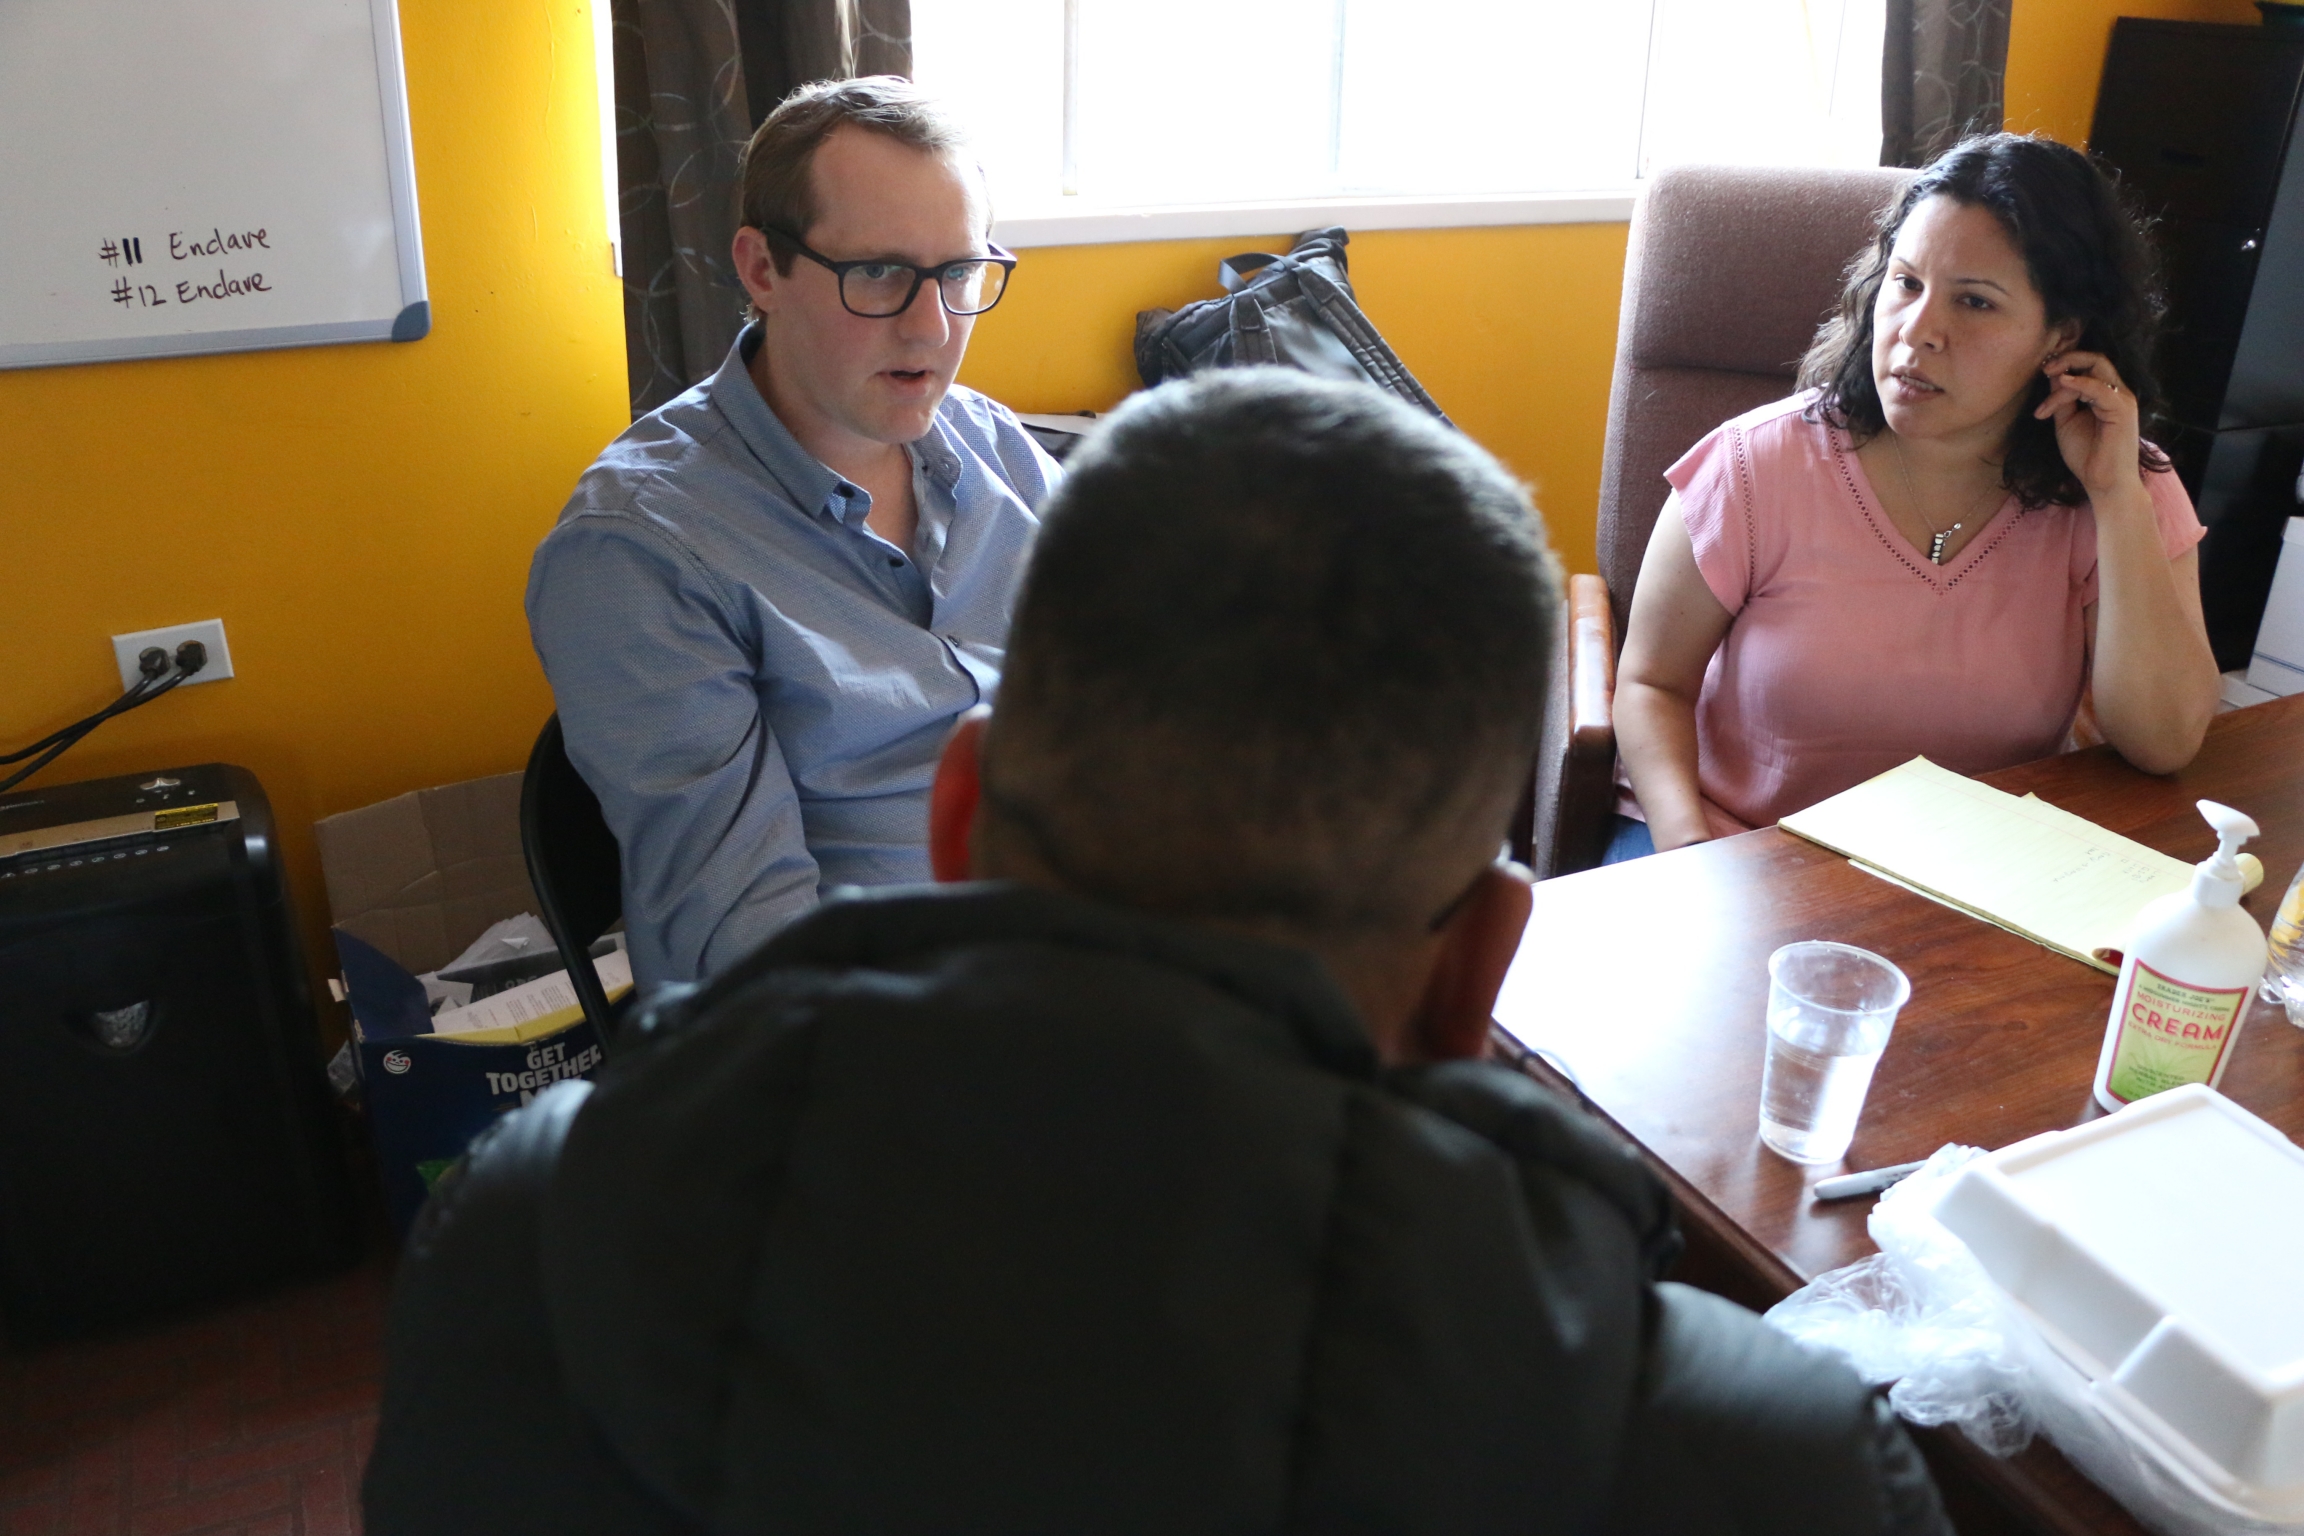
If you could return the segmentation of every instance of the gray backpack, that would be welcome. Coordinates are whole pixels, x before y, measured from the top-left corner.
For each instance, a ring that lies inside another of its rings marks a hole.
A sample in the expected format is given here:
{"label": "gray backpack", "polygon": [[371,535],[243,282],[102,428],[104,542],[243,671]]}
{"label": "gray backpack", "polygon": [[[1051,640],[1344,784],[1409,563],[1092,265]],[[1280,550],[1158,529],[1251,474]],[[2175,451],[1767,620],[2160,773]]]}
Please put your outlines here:
{"label": "gray backpack", "polygon": [[1286,257],[1250,252],[1224,259],[1218,276],[1228,296],[1195,302],[1178,310],[1152,309],[1138,313],[1134,351],[1140,375],[1147,387],[1211,367],[1282,364],[1326,377],[1371,383],[1447,421],[1444,413],[1400,361],[1356,304],[1347,274],[1345,229],[1334,227],[1301,234]]}

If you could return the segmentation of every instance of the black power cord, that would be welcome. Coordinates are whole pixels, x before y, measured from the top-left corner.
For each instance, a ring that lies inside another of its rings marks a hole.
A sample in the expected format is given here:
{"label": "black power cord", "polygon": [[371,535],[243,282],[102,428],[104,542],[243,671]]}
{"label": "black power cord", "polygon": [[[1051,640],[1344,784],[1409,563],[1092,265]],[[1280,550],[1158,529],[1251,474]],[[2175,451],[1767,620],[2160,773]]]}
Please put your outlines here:
{"label": "black power cord", "polygon": [[207,653],[201,641],[184,641],[176,649],[173,657],[159,646],[149,647],[138,655],[140,679],[111,704],[15,752],[0,755],[0,765],[35,759],[0,783],[0,793],[5,793],[44,768],[106,721],[148,703],[179,686],[207,665]]}
{"label": "black power cord", "polygon": [[167,673],[169,666],[168,654],[159,647],[147,647],[139,656],[140,679],[112,705],[94,715],[67,726],[16,752],[0,756],[0,764],[16,762],[33,755],[130,707],[149,693],[154,683]]}

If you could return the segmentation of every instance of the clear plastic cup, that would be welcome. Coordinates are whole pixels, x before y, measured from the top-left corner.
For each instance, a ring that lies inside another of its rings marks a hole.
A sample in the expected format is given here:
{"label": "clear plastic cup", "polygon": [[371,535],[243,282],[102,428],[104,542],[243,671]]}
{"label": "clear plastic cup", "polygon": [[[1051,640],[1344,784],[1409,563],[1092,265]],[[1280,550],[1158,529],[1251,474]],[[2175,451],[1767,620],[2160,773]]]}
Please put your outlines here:
{"label": "clear plastic cup", "polygon": [[1766,1049],[1759,1128],[1763,1143],[1793,1162],[1823,1165],[1841,1160],[1852,1141],[1873,1072],[1889,1039],[1897,1013],[1910,995],[1910,982],[1894,964],[1866,951],[1831,941],[1805,941],[1781,947],[1771,956]]}

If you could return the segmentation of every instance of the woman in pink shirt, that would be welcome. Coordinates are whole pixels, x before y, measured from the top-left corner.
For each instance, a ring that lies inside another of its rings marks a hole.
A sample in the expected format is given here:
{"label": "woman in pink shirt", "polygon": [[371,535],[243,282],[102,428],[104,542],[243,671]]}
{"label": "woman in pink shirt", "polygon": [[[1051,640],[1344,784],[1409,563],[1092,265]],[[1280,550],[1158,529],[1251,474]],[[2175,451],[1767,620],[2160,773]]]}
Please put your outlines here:
{"label": "woman in pink shirt", "polygon": [[1648,547],[1633,600],[1615,700],[1620,754],[1658,850],[1770,822],[1920,754],[1964,773],[1984,772],[2058,751],[2086,698],[2104,738],[2146,772],[2173,772],[2196,753],[2216,701],[2217,677],[2202,618],[2194,547],[2203,531],[2166,457],[2138,434],[2156,394],[2147,363],[2157,308],[2148,249],[2108,182],[2081,153],[2043,139],[2004,134],[1967,140],[1922,172],[1888,216],[1801,369],[1802,394],[1722,425],[1666,473],[1674,488]]}

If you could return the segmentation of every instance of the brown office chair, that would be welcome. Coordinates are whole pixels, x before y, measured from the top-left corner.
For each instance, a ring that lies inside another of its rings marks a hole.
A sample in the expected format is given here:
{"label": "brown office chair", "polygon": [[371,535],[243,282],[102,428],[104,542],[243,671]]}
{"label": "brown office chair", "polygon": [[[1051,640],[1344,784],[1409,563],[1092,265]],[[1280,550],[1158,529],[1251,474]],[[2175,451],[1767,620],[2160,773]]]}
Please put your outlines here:
{"label": "brown office chair", "polygon": [[1649,183],[1632,217],[1596,528],[1600,576],[1573,577],[1560,643],[1568,664],[1556,667],[1536,790],[1533,836],[1536,873],[1545,876],[1594,867],[1605,851],[1614,796],[1615,745],[1612,718],[1615,659],[1645,547],[1669,490],[1662,472],[1714,426],[1791,392],[1799,359],[1836,303],[1849,261],[1876,232],[1878,213],[1904,188],[1910,172],[1686,166],[1665,170]]}

